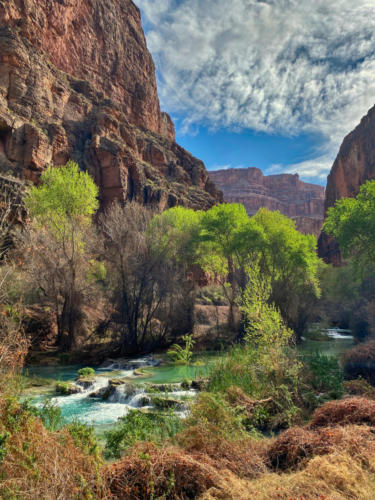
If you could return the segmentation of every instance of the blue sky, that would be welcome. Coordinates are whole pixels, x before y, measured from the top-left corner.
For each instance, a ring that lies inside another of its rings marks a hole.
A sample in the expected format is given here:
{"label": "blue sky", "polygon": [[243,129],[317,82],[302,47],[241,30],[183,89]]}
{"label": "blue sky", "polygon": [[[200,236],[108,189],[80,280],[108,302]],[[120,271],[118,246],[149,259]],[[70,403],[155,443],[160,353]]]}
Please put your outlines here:
{"label": "blue sky", "polygon": [[134,0],[141,9],[148,45],[156,64],[159,92],[162,108],[170,114],[175,122],[178,142],[206,163],[207,169],[255,166],[267,173],[298,172],[304,180],[323,184],[343,139],[375,103],[375,2],[369,0],[230,0]]}

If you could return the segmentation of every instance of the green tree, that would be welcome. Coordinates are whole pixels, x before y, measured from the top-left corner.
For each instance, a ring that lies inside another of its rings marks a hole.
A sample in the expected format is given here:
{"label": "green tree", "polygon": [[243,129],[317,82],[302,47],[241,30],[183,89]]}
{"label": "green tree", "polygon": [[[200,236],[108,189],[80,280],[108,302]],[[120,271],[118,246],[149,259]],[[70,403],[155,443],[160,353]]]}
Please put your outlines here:
{"label": "green tree", "polygon": [[298,334],[302,334],[308,319],[312,301],[320,296],[320,290],[318,276],[318,269],[321,262],[316,253],[316,238],[311,235],[304,235],[296,230],[294,221],[283,215],[279,211],[272,212],[266,209],[260,209],[253,219],[256,224],[262,228],[264,237],[260,250],[258,263],[261,274],[270,279],[270,284],[272,291],[270,299],[280,310],[289,327],[293,328]]}
{"label": "green tree", "polygon": [[326,220],[323,228],[326,233],[336,238],[343,253],[344,257],[351,257],[358,267],[363,272],[370,269],[374,272],[375,252],[375,181],[369,181],[361,186],[360,191],[356,198],[344,198],[337,201],[335,205],[328,210]]}
{"label": "green tree", "polygon": [[63,167],[50,167],[41,175],[40,184],[31,189],[25,201],[32,219],[25,243],[29,274],[43,297],[54,306],[58,328],[58,343],[61,349],[68,350],[76,343],[78,332],[82,318],[82,306],[97,274],[97,264],[90,250],[95,247],[99,249],[98,236],[94,234],[91,222],[92,216],[98,208],[98,189],[91,177],[86,173],[80,171],[77,164],[70,161]]}
{"label": "green tree", "polygon": [[81,228],[85,225],[90,225],[92,216],[98,208],[98,189],[95,183],[88,173],[80,171],[76,163],[69,161],[65,166],[59,167],[49,167],[41,176],[41,182],[39,186],[32,187],[25,201],[27,206],[32,217],[36,218],[40,224],[48,226],[55,233],[57,237],[65,238],[67,233],[74,233],[77,227]]}

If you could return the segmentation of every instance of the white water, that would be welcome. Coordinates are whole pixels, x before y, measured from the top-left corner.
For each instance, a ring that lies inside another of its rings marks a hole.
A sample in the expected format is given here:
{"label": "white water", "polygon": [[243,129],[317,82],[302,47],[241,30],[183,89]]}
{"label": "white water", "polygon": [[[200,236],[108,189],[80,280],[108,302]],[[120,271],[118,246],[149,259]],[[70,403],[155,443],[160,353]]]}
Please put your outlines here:
{"label": "white water", "polygon": [[[63,416],[67,421],[77,420],[95,426],[105,425],[113,423],[119,418],[125,416],[133,409],[145,409],[152,408],[152,398],[155,394],[147,393],[147,386],[135,384],[130,380],[135,377],[134,370],[140,367],[154,366],[158,363],[151,357],[147,357],[125,362],[107,362],[97,370],[97,375],[90,386],[85,388],[79,381],[71,382],[81,391],[71,395],[53,397],[51,401],[61,408]],[[130,379],[126,383],[112,387],[110,396],[105,401],[97,397],[90,397],[91,394],[109,387],[109,380],[117,378],[121,378],[125,376]],[[181,390],[179,384],[175,384],[177,389],[167,394],[161,393],[160,396],[175,400],[195,397],[198,391],[193,390]],[[184,417],[188,410],[188,405],[178,409],[177,413]],[[107,372],[116,371],[112,377],[101,375],[103,371]],[[44,401],[39,401],[40,406]]]}

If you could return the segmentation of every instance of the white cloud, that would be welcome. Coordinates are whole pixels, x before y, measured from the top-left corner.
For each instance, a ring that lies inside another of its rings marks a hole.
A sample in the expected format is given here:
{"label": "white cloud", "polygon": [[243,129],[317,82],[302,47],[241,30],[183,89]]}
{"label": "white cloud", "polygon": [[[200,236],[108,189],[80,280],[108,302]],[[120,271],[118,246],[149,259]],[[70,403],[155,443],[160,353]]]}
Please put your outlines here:
{"label": "white cloud", "polygon": [[314,170],[317,176],[326,174],[343,138],[375,102],[375,2],[367,0],[204,0],[136,0],[151,27],[147,35],[148,45],[155,59],[160,76],[159,89],[163,107],[173,114],[185,117],[182,126],[187,129],[200,123],[213,128],[219,127],[240,128],[289,135],[304,133],[320,133],[329,147],[314,160],[290,167],[307,177]]}

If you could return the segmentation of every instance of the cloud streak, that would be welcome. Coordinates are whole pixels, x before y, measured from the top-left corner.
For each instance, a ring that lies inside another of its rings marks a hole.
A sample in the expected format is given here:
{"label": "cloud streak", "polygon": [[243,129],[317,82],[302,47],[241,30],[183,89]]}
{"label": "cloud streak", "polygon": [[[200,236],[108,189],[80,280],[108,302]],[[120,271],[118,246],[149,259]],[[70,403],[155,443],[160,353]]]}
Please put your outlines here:
{"label": "cloud streak", "polygon": [[186,130],[199,124],[213,128],[249,129],[273,134],[296,135],[303,133],[321,134],[326,150],[317,154],[316,161],[288,167],[303,172],[305,176],[314,170],[316,175],[325,175],[344,136],[358,123],[360,118],[375,103],[375,3],[368,0],[338,0],[331,2],[322,0],[196,0],[135,0],[146,16],[149,29],[147,35],[148,45],[155,59],[159,74],[159,88],[162,105],[171,113],[183,117],[182,127]]}

